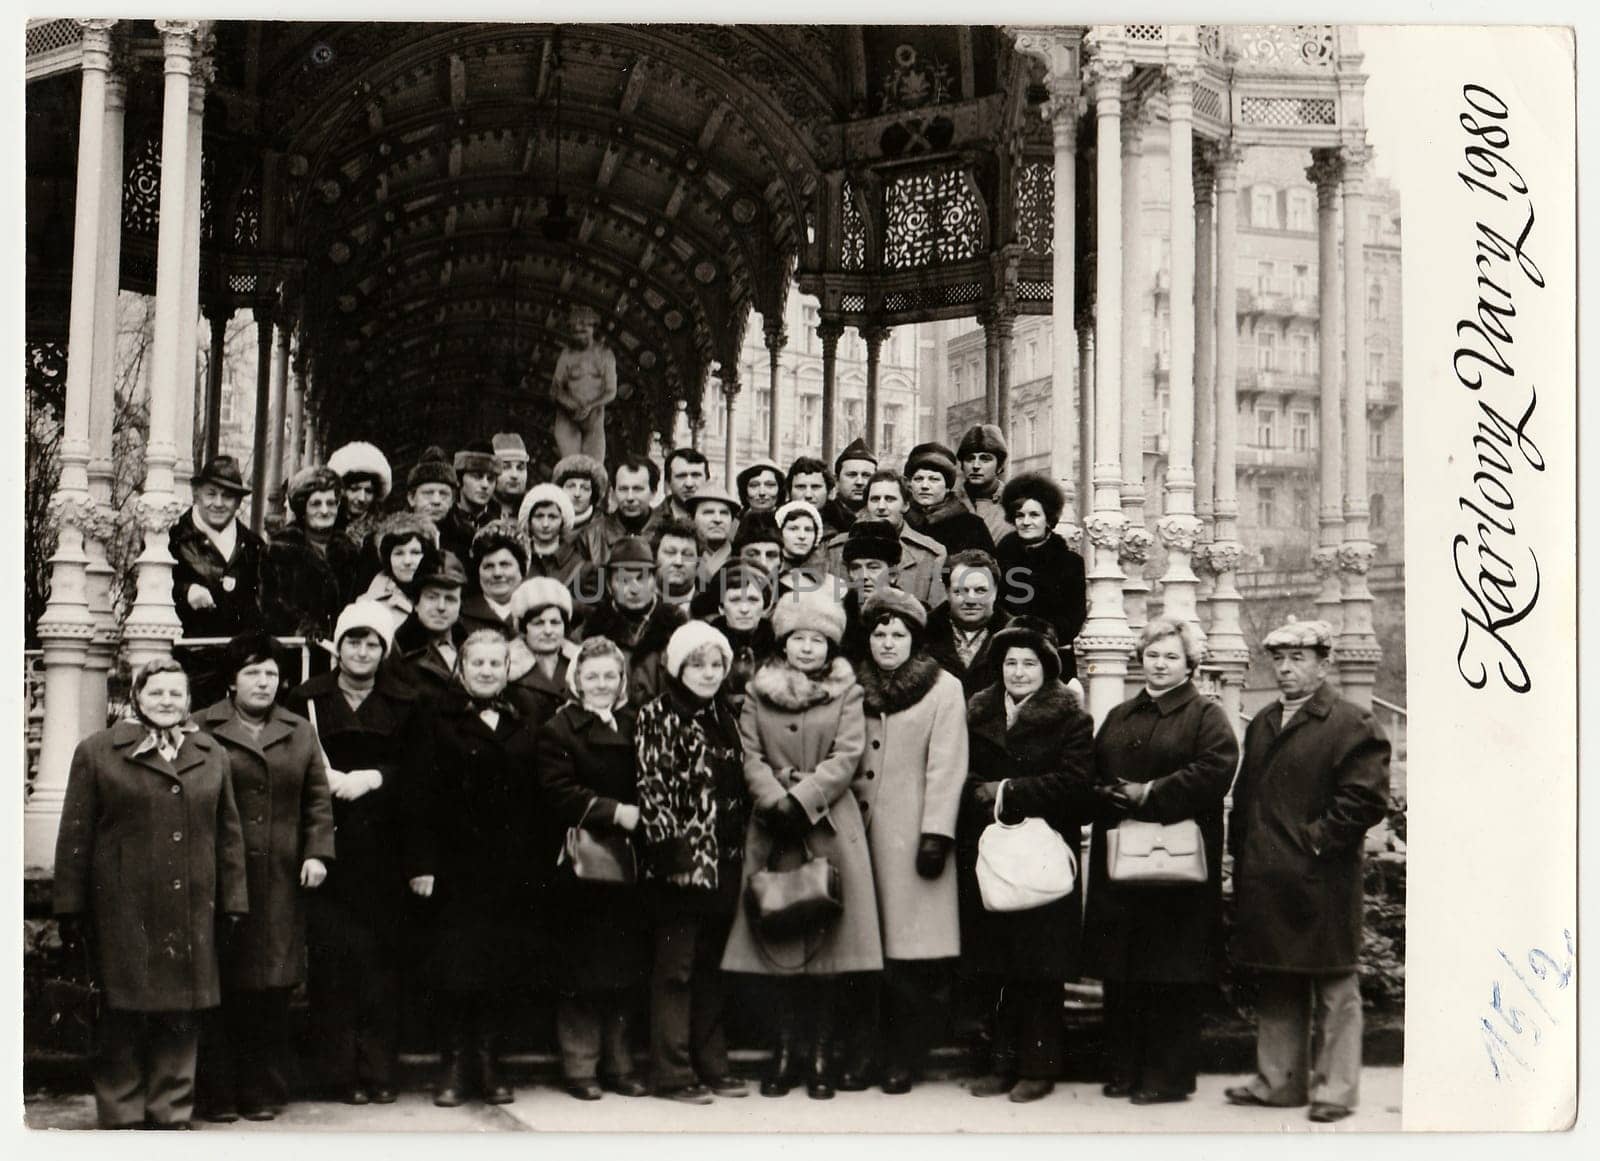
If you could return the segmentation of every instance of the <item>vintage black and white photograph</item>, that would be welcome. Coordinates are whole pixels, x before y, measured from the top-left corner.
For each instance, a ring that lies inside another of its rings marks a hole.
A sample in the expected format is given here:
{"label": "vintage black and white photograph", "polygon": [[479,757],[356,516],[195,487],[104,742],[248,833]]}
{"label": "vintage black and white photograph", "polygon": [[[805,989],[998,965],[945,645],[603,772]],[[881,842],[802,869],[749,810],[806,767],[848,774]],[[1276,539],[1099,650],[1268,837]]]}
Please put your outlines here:
{"label": "vintage black and white photograph", "polygon": [[[1413,758],[1438,795],[1502,703],[1573,679],[1539,650],[1573,647],[1575,541],[1539,537],[1534,495],[1569,506],[1575,461],[1574,154],[1532,144],[1553,115],[1464,61],[1439,97],[1449,203],[1419,189],[1406,80],[1418,41],[1395,29],[1335,24],[454,23],[450,21],[28,18],[21,120],[26,376],[15,447],[21,570],[22,1118],[31,1130],[1371,1133],[1451,1126],[1436,1102],[1408,1108],[1421,1026],[1408,1022],[1408,742],[1415,699],[1446,700],[1460,719]],[[1481,1084],[1544,1084],[1559,1128],[1566,1028],[1575,1039],[1575,913],[1525,947],[1500,928],[1451,971],[1477,990],[1445,1050]],[[1449,620],[1441,643],[1407,625],[1407,587]],[[1429,816],[1435,849],[1476,841],[1477,827]],[[1551,89],[1571,134],[1571,38]],[[1531,346],[1572,377],[1524,378]],[[1549,783],[1575,824],[1576,767]],[[1574,709],[1547,721],[1551,745],[1572,746]],[[1575,838],[1556,821],[1549,858],[1575,857]],[[1450,315],[1419,343],[1414,308]],[[1423,488],[1447,514],[1413,527]]]}

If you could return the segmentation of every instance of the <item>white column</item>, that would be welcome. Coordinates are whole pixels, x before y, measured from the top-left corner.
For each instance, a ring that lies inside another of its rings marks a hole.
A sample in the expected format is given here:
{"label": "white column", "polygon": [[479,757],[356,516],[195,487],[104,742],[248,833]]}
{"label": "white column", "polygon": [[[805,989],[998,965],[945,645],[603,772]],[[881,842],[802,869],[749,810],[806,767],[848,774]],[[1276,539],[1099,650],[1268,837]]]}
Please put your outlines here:
{"label": "white column", "polygon": [[96,631],[87,652],[81,685],[80,706],[83,735],[105,727],[107,714],[107,680],[114,659],[119,631],[111,598],[113,571],[106,558],[106,546],[116,529],[117,512],[111,507],[113,478],[113,431],[115,410],[117,319],[121,239],[121,210],[126,80],[114,70],[107,75],[102,161],[99,247],[89,411],[89,493],[94,503],[93,518],[86,523],[86,594]]}
{"label": "white column", "polygon": [[172,559],[168,550],[168,529],[185,509],[174,494],[177,425],[175,413],[180,401],[189,406],[193,379],[188,360],[180,358],[179,345],[183,304],[183,276],[190,75],[198,25],[197,21],[169,20],[155,23],[162,35],[164,59],[161,184],[159,198],[160,229],[157,248],[157,301],[153,340],[149,429],[144,490],[136,505],[144,532],[144,549],[138,561],[137,595],[123,631],[129,663],[136,667],[153,658],[169,654],[171,643],[181,631],[172,596]]}
{"label": "white column", "polygon": [[1215,573],[1208,556],[1213,535],[1216,421],[1215,406],[1215,340],[1217,315],[1214,295],[1213,272],[1214,230],[1212,170],[1209,148],[1202,141],[1193,161],[1195,268],[1194,306],[1195,316],[1194,379],[1195,395],[1195,510],[1200,523],[1199,540],[1194,549],[1193,566],[1198,576],[1197,612],[1203,625],[1210,625]]}
{"label": "white column", "polygon": [[1242,546],[1238,541],[1238,508],[1236,474],[1237,419],[1237,269],[1238,177],[1242,151],[1230,141],[1216,153],[1216,470],[1214,500],[1214,538],[1207,555],[1217,576],[1211,602],[1213,617],[1208,642],[1208,664],[1219,673],[1222,689],[1222,705],[1234,729],[1239,731],[1242,694],[1249,663],[1249,651],[1241,627],[1242,599],[1237,587],[1236,573],[1242,558]]}
{"label": "white column", "polygon": [[1120,461],[1121,323],[1114,317],[1122,302],[1121,179],[1120,144],[1123,82],[1131,75],[1131,65],[1122,55],[1120,44],[1104,44],[1091,64],[1098,135],[1096,215],[1096,316],[1094,491],[1093,514],[1084,521],[1085,539],[1091,551],[1088,563],[1089,609],[1079,641],[1089,710],[1097,725],[1123,697],[1125,677],[1133,641],[1123,606],[1122,575],[1118,557],[1125,522],[1120,495],[1122,473]]}
{"label": "white column", "polygon": [[88,478],[91,395],[100,253],[107,76],[110,68],[111,20],[82,20],[81,93],[66,395],[60,451],[61,469],[57,489],[49,504],[49,518],[58,530],[58,545],[51,559],[51,596],[37,626],[44,650],[45,707],[38,772],[24,811],[24,870],[34,874],[48,874],[53,867],[55,842],[72,754],[80,737],[82,672],[96,626],[88,601],[84,528],[96,518]]}
{"label": "white column", "polygon": [[[1142,108],[1138,114],[1125,116],[1122,123],[1122,250],[1123,272],[1121,309],[1122,377],[1121,430],[1121,506],[1126,519],[1118,558],[1126,575],[1122,590],[1130,629],[1136,636],[1147,622],[1146,603],[1151,586],[1144,574],[1153,540],[1145,522],[1145,485],[1143,468],[1145,363],[1142,324],[1151,289],[1147,257],[1142,231],[1141,149],[1146,117]],[[1137,652],[1130,661],[1128,682],[1142,684]]]}
{"label": "white column", "polygon": [[284,453],[287,422],[287,387],[290,363],[293,356],[292,341],[295,333],[293,321],[287,320],[277,330],[277,352],[273,364],[268,431],[266,496],[262,498],[265,502],[269,530],[282,520],[285,512],[284,493]]}
{"label": "white column", "polygon": [[1342,595],[1338,569],[1338,550],[1343,539],[1340,363],[1341,303],[1338,263],[1338,195],[1342,167],[1337,150],[1313,150],[1314,163],[1305,171],[1318,190],[1318,206],[1320,438],[1319,467],[1320,484],[1319,543],[1313,554],[1313,566],[1322,583],[1315,601],[1318,618],[1328,621],[1337,635],[1342,624]]}
{"label": "white column", "polygon": [[1078,487],[1086,505],[1092,507],[1094,492],[1096,359],[1095,323],[1096,307],[1092,299],[1079,319],[1077,327],[1078,351],[1078,444],[1083,450],[1078,467]]}
{"label": "white column", "polygon": [[1373,598],[1366,579],[1376,551],[1370,540],[1367,463],[1368,449],[1365,324],[1365,168],[1370,152],[1363,144],[1343,148],[1343,239],[1345,307],[1345,480],[1343,502],[1344,536],[1337,555],[1343,579],[1343,621],[1335,652],[1343,695],[1364,707],[1370,707],[1381,652],[1374,631],[1372,610]]}
{"label": "white column", "polygon": [[[191,478],[194,474],[193,449],[196,414],[202,397],[199,371],[198,322],[200,306],[199,299],[203,122],[209,67],[209,57],[197,51],[189,80],[187,167],[184,206],[184,250],[180,310],[179,355],[180,395],[176,411],[176,462],[174,470],[174,492],[180,502],[187,503],[191,500]],[[197,37],[197,48],[208,38]]]}
{"label": "white column", "polygon": [[1091,458],[1088,447],[1079,443],[1074,423],[1075,263],[1076,192],[1075,157],[1080,81],[1076,71],[1065,77],[1052,76],[1048,111],[1054,143],[1052,273],[1052,430],[1051,473],[1067,494],[1059,529],[1065,538],[1078,535],[1079,501],[1086,507],[1090,496],[1079,491],[1074,475],[1074,463]]}
{"label": "white column", "polygon": [[1162,579],[1163,615],[1199,626],[1196,604],[1197,579],[1190,560],[1201,526],[1194,514],[1194,335],[1195,235],[1192,175],[1192,110],[1194,62],[1179,60],[1167,65],[1166,80],[1169,120],[1171,289],[1168,460],[1162,517],[1156,526],[1166,551],[1166,568]]}

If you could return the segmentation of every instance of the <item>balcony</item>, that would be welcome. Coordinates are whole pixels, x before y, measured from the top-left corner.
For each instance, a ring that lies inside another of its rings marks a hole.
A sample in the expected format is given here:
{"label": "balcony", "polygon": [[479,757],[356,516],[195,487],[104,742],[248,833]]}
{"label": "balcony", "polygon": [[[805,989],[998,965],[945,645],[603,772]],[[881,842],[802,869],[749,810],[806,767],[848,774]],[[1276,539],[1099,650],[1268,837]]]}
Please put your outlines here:
{"label": "balcony", "polygon": [[1401,384],[1399,380],[1386,380],[1381,382],[1367,382],[1366,387],[1366,402],[1369,411],[1390,410],[1399,405]]}
{"label": "balcony", "polygon": [[1238,468],[1260,471],[1311,471],[1316,468],[1318,453],[1315,449],[1293,449],[1281,447],[1266,447],[1254,445],[1241,445],[1236,450]]}
{"label": "balcony", "polygon": [[1310,373],[1251,367],[1242,367],[1237,371],[1236,390],[1242,394],[1278,393],[1283,394],[1317,394],[1320,388],[1320,377]]}
{"label": "balcony", "polygon": [[1315,294],[1296,294],[1277,287],[1240,288],[1237,292],[1237,313],[1241,315],[1255,315],[1267,317],[1318,319],[1320,315],[1319,300]]}

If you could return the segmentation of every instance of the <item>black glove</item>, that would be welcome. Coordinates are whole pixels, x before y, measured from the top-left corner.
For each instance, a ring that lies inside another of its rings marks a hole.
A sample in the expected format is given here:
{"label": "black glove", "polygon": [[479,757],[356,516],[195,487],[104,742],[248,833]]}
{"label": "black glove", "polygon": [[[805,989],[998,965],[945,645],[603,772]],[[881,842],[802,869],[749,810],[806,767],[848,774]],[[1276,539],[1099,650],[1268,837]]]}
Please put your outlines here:
{"label": "black glove", "polygon": [[80,914],[64,914],[57,917],[59,937],[64,950],[70,953],[76,953],[84,948],[86,940],[85,924]]}
{"label": "black glove", "polygon": [[919,876],[929,880],[936,879],[942,874],[948,854],[954,841],[948,836],[933,834],[921,834],[916,859],[916,869]]}
{"label": "black glove", "polygon": [[1092,789],[1102,817],[1112,821],[1119,821],[1127,815],[1131,805],[1128,799],[1119,792],[1117,785],[1097,785]]}
{"label": "black glove", "polygon": [[810,818],[796,798],[791,794],[787,794],[767,810],[762,822],[776,835],[794,840],[802,840],[811,827]]}

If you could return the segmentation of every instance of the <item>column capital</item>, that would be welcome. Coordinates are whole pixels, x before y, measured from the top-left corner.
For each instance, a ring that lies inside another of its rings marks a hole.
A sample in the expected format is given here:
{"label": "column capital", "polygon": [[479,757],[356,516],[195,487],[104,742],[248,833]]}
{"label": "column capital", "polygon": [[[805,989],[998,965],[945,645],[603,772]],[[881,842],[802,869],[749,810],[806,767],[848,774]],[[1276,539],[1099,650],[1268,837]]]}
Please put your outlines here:
{"label": "column capital", "polygon": [[90,18],[75,20],[82,30],[81,51],[81,69],[107,72],[111,71],[113,49],[112,30],[117,21],[113,19]]}
{"label": "column capital", "polygon": [[816,331],[820,339],[826,344],[831,343],[835,345],[844,332],[845,327],[842,321],[836,318],[824,316],[816,326]]}
{"label": "column capital", "polygon": [[1347,192],[1359,192],[1364,182],[1367,164],[1372,155],[1372,149],[1364,143],[1353,143],[1342,146],[1337,152],[1343,165],[1343,182]]}
{"label": "column capital", "polygon": [[1313,162],[1305,171],[1307,179],[1317,187],[1320,205],[1324,208],[1333,205],[1344,173],[1343,160],[1338,149],[1313,149]]}
{"label": "column capital", "polygon": [[201,26],[201,22],[194,20],[156,20],[155,25],[162,37],[164,72],[168,74],[190,75],[192,68]]}
{"label": "column capital", "polygon": [[1084,67],[1084,74],[1093,94],[1095,105],[1114,103],[1120,107],[1123,85],[1133,75],[1134,64],[1123,56],[1120,48],[1113,49],[1108,46],[1102,48],[1091,57]]}
{"label": "column capital", "polygon": [[867,345],[869,356],[875,354],[890,334],[891,328],[883,325],[870,325],[857,328],[857,332]]}
{"label": "column capital", "polygon": [[773,323],[764,325],[764,334],[765,344],[771,354],[776,357],[786,345],[788,341],[788,335],[781,317]]}
{"label": "column capital", "polygon": [[1214,202],[1214,181],[1216,173],[1215,151],[1209,142],[1197,141],[1194,145],[1191,162],[1192,186],[1196,205],[1204,204],[1209,205]]}
{"label": "column capital", "polygon": [[1219,195],[1223,192],[1236,192],[1238,188],[1239,169],[1245,155],[1245,147],[1234,138],[1230,137],[1211,145],[1212,166]]}
{"label": "column capital", "polygon": [[1155,539],[1146,527],[1129,523],[1122,531],[1119,548],[1119,561],[1124,564],[1132,564],[1142,568],[1147,563]]}

